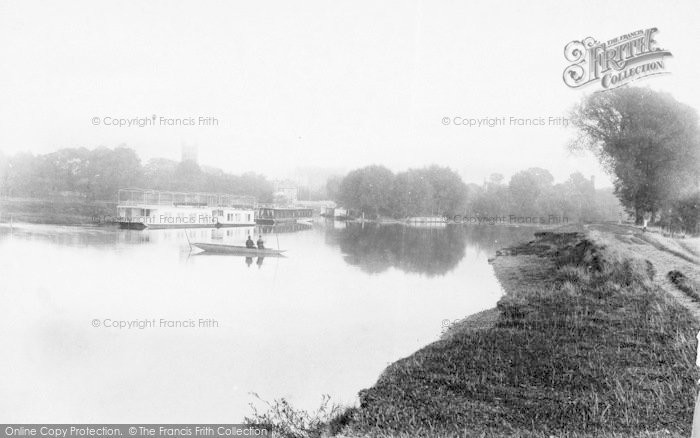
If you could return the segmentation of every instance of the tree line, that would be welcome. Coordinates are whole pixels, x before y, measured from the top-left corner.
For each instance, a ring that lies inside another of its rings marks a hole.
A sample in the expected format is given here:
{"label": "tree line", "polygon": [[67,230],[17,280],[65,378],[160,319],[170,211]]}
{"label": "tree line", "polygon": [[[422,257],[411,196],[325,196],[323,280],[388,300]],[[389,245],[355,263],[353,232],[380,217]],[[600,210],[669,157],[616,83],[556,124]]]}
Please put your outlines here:
{"label": "tree line", "polygon": [[328,183],[328,191],[339,204],[350,209],[357,215],[364,215],[369,218],[388,217],[399,219],[420,216],[507,217],[512,214],[521,217],[565,217],[571,221],[586,221],[619,220],[621,211],[620,205],[611,190],[595,190],[594,181],[574,172],[565,182],[556,184],[550,172],[540,168],[530,168],[514,174],[506,184],[502,174],[494,174],[481,185],[465,183],[457,173],[447,167],[431,166],[419,169],[411,169],[395,174],[385,167],[373,165],[352,171],[342,179],[331,179]]}
{"label": "tree line", "polygon": [[216,192],[255,196],[259,202],[272,202],[273,186],[264,176],[253,173],[234,175],[216,168],[202,167],[192,161],[178,161],[162,158],[154,158],[143,164],[134,150],[126,147],[107,148],[101,147],[91,150],[84,148],[65,148],[52,153],[36,155],[24,153],[7,156],[0,153],[0,196],[37,198],[63,195],[83,197],[88,200],[114,200],[119,188],[134,187],[158,190]]}
{"label": "tree line", "polygon": [[693,108],[674,99],[670,94],[639,87],[623,87],[614,90],[593,94],[585,98],[572,110],[571,118],[579,134],[570,145],[573,150],[591,150],[614,179],[615,193],[628,212],[633,215],[637,224],[641,224],[645,220],[674,229],[697,232],[700,218],[700,128],[697,111]]}
{"label": "tree line", "polygon": [[516,173],[506,185],[501,175],[495,174],[482,185],[466,184],[451,169],[434,166],[394,174],[383,166],[370,166],[350,172],[346,177],[328,180],[327,192],[342,205],[370,217],[386,216],[397,218],[416,216],[451,214],[535,216],[557,214],[584,221],[619,220],[619,203],[638,225],[647,222],[680,231],[700,233],[700,127],[696,110],[676,100],[669,94],[645,88],[622,87],[617,89],[589,95],[572,109],[570,118],[578,133],[569,146],[573,150],[587,150],[594,153],[614,181],[613,192],[595,189],[592,183],[580,174],[574,173],[563,183],[554,185],[552,175],[544,169],[532,168]]}

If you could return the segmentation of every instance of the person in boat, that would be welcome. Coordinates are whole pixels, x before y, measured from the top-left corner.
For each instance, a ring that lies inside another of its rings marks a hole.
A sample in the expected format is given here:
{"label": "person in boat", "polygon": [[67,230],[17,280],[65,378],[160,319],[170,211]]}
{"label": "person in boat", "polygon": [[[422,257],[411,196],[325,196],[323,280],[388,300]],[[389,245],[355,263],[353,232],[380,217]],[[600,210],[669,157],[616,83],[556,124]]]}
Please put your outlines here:
{"label": "person in boat", "polygon": [[256,247],[255,243],[250,235],[248,235],[248,239],[246,241],[246,248],[253,249],[257,248]]}
{"label": "person in boat", "polygon": [[265,249],[264,246],[264,242],[261,235],[260,235],[257,241],[257,248],[263,250],[261,249]]}

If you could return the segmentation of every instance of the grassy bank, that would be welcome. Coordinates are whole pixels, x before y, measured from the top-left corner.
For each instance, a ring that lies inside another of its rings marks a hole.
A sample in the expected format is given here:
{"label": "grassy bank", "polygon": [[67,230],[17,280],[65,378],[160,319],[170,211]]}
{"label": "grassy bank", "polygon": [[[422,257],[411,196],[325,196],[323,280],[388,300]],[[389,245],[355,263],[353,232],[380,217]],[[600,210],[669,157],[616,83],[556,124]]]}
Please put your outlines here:
{"label": "grassy bank", "polygon": [[497,318],[489,329],[454,329],[447,337],[390,366],[373,387],[360,393],[361,407],[346,416],[350,423],[342,433],[349,435],[397,436],[686,436],[690,428],[698,373],[695,366],[695,335],[699,327],[688,312],[653,284],[654,267],[646,261],[631,259],[609,247],[603,248],[579,232],[569,233],[540,233],[535,241],[506,251],[502,257],[539,257],[542,263],[529,282],[512,291],[499,302]]}
{"label": "grassy bank", "polygon": [[95,225],[103,223],[105,218],[109,219],[116,215],[116,203],[108,201],[88,201],[71,197],[55,197],[47,199],[25,198],[0,198],[0,222],[19,222],[70,225]]}

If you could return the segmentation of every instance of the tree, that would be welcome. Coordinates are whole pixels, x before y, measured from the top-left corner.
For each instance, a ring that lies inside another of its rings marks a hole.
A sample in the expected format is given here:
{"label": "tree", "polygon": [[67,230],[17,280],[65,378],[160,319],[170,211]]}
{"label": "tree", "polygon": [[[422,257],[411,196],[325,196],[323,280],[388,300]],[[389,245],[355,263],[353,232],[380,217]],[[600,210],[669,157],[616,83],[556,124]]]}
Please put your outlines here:
{"label": "tree", "polygon": [[700,137],[697,114],[694,109],[675,100],[671,95],[644,88],[623,87],[609,91],[588,96],[572,111],[571,118],[580,135],[570,146],[574,149],[585,149],[593,152],[611,175],[615,177],[615,192],[624,206],[635,215],[637,223],[641,223],[645,213],[650,212],[654,221],[658,210],[667,203],[697,189],[700,164]]}
{"label": "tree", "polygon": [[425,170],[409,169],[409,170],[398,174],[395,179],[391,195],[390,207],[394,217],[402,218],[432,214],[434,209],[434,203],[435,191]]}
{"label": "tree", "polygon": [[174,189],[176,190],[190,192],[203,191],[205,176],[197,163],[190,160],[186,160],[179,162],[173,174],[174,178]]}
{"label": "tree", "polygon": [[8,158],[0,151],[0,196],[8,196],[8,190],[9,174],[10,170]]}
{"label": "tree", "polygon": [[230,184],[228,192],[239,195],[248,195],[255,196],[259,202],[267,203],[272,202],[273,198],[274,187],[272,183],[267,180],[265,176],[251,172],[247,172],[240,176],[231,176],[229,179]]}
{"label": "tree", "polygon": [[448,168],[435,165],[419,169],[409,169],[394,176],[388,169],[380,166],[371,166],[352,171],[341,181],[336,199],[345,207],[363,212],[371,217],[379,215],[388,215],[399,218],[430,215],[455,214],[463,211],[467,197],[467,187],[457,173]]}
{"label": "tree", "polygon": [[338,199],[340,187],[341,183],[342,183],[343,177],[339,176],[332,176],[327,179],[326,184],[326,195],[328,199],[334,200]]}
{"label": "tree", "polygon": [[0,195],[38,197],[72,193],[81,195],[89,199],[113,200],[118,189],[129,187],[142,187],[148,189],[217,192],[255,196],[259,202],[271,202],[273,186],[264,176],[252,173],[236,176],[215,168],[202,169],[192,161],[178,162],[162,158],[152,159],[143,167],[137,154],[130,148],[121,146],[114,149],[102,147],[91,150],[84,148],[61,149],[48,154],[35,156],[25,153],[19,153],[6,158],[0,155]]}
{"label": "tree", "polygon": [[473,215],[480,216],[503,216],[512,213],[510,193],[507,186],[503,184],[504,176],[499,173],[493,173],[484,184],[481,190],[474,190],[475,197],[470,208]]}
{"label": "tree", "polygon": [[554,179],[550,172],[541,168],[531,168],[517,173],[512,176],[508,186],[514,209],[513,213],[519,216],[536,216],[539,210],[537,202],[541,195],[548,192],[551,188]]}
{"label": "tree", "polygon": [[344,178],[340,185],[338,196],[338,201],[347,208],[353,209],[371,217],[375,217],[381,214],[389,215],[390,196],[394,181],[394,176],[392,172],[383,166],[373,165],[352,171]]}
{"label": "tree", "polygon": [[662,225],[666,226],[671,232],[676,232],[681,230],[685,230],[691,233],[698,233],[700,224],[700,191],[684,196],[672,202],[668,208],[668,214],[662,215]]}
{"label": "tree", "polygon": [[152,189],[159,190],[173,190],[175,178],[175,173],[178,163],[176,161],[163,158],[155,158],[150,160],[149,160],[144,169],[145,186]]}
{"label": "tree", "polygon": [[592,221],[597,219],[595,199],[595,189],[593,184],[590,180],[585,178],[581,173],[577,172],[570,175],[569,179],[563,185],[562,190],[565,197],[569,204],[568,210],[565,213],[581,220]]}
{"label": "tree", "polygon": [[446,213],[452,215],[462,212],[466,204],[467,192],[467,187],[459,175],[448,167],[442,167],[434,165],[424,170],[432,190],[431,214],[439,214]]}
{"label": "tree", "polygon": [[93,199],[113,199],[119,188],[140,186],[143,180],[144,173],[139,156],[131,149],[121,146],[114,149],[110,149],[105,147],[97,148],[89,152],[87,163],[84,167],[84,174],[87,179],[87,196]]}
{"label": "tree", "polygon": [[25,196],[30,197],[35,195],[40,190],[40,186],[38,167],[39,160],[30,153],[18,153],[9,158],[8,163],[8,174],[6,178],[7,183],[6,192],[8,196],[13,196],[20,197]]}

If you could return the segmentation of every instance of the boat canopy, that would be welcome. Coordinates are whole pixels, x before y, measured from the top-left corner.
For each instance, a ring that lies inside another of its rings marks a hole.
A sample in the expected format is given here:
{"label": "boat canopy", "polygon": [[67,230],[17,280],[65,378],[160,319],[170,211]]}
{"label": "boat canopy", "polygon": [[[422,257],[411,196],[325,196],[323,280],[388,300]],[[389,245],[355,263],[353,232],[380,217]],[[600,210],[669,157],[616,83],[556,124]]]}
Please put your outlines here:
{"label": "boat canopy", "polygon": [[185,192],[165,191],[151,190],[134,188],[118,189],[118,206],[132,206],[151,205],[174,206],[198,206],[221,207],[255,208],[256,204],[256,198],[252,196],[222,194],[218,193]]}

